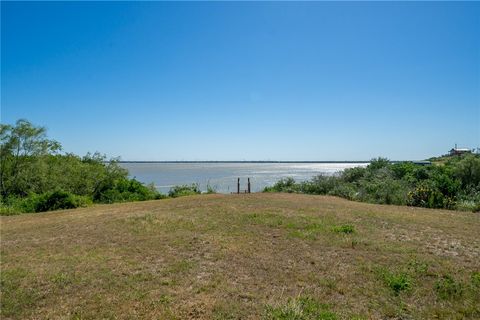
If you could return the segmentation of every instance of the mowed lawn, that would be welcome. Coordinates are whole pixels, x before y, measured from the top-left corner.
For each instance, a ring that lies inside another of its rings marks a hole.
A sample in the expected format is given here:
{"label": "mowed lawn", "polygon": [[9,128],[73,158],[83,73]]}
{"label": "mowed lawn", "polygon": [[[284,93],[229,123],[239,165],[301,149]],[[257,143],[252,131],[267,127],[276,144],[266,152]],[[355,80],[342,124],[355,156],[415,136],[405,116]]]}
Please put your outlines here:
{"label": "mowed lawn", "polygon": [[258,194],[246,195],[202,195],[155,201],[95,206],[88,208],[1,218],[1,319],[8,319],[250,319],[480,319],[480,215],[472,213],[357,203],[333,197],[290,194]]}

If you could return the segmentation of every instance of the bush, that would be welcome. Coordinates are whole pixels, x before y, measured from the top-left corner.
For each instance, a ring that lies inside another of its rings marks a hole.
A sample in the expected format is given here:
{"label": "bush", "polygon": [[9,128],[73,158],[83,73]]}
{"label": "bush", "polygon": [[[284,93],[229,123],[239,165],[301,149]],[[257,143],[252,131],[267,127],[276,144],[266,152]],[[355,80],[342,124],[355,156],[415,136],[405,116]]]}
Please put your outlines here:
{"label": "bush", "polygon": [[302,192],[311,194],[315,194],[324,195],[328,194],[338,186],[340,182],[338,176],[333,176],[319,175],[315,177],[309,182],[302,183],[301,188]]}
{"label": "bush", "polygon": [[23,212],[19,208],[14,206],[8,205],[1,203],[0,206],[0,216],[8,216],[21,214]]}
{"label": "bush", "polygon": [[190,185],[181,185],[172,187],[168,195],[171,197],[176,198],[176,197],[192,195],[200,194],[201,192],[199,188],[198,184],[194,184]]}
{"label": "bush", "polygon": [[110,185],[102,190],[98,195],[97,200],[98,202],[107,203],[121,202],[134,201],[141,201],[159,199],[164,197],[155,190],[154,185],[146,186],[134,179],[123,178],[115,181]]}
{"label": "bush", "polygon": [[404,162],[393,164],[387,159],[383,158],[372,159],[371,163],[365,168],[359,167],[346,169],[340,174],[331,176],[321,175],[315,177],[308,181],[298,183],[292,178],[281,179],[274,186],[265,188],[264,192],[297,192],[311,194],[333,195],[348,199],[381,204],[389,204],[418,206],[423,207],[467,210],[475,212],[480,211],[480,155],[467,155],[466,156],[449,158],[445,161],[427,166],[415,164],[411,162]]}
{"label": "bush", "polygon": [[430,181],[423,181],[412,191],[408,193],[407,198],[407,204],[413,206],[417,206],[429,208],[444,208],[451,209],[455,208],[455,201],[453,198],[447,197],[437,188],[435,184]]}
{"label": "bush", "polygon": [[382,167],[370,173],[368,177],[361,180],[358,184],[359,193],[358,198],[363,201],[381,204],[387,204],[406,205],[408,187],[407,183],[401,180],[395,179],[393,172],[388,167]]}
{"label": "bush", "polygon": [[459,180],[464,187],[473,186],[480,186],[480,157],[472,155],[467,155],[461,159],[455,166],[455,175]]}
{"label": "bush", "polygon": [[343,171],[341,176],[344,181],[350,183],[359,181],[359,180],[365,176],[366,172],[366,168],[360,167],[355,167],[351,168],[348,168]]}
{"label": "bush", "polygon": [[39,195],[34,194],[22,200],[21,206],[24,212],[40,212],[64,209],[71,209],[80,207],[84,207],[91,203],[91,200],[87,197],[75,195],[65,191],[57,190],[58,191],[49,192]]}
{"label": "bush", "polygon": [[354,185],[353,185],[349,183],[342,183],[344,184],[339,184],[335,186],[334,186],[332,190],[327,193],[330,195],[337,196],[351,200],[355,200],[358,199],[359,192],[357,190]]}
{"label": "bush", "polygon": [[368,171],[373,172],[377,170],[391,166],[391,161],[386,158],[379,157],[371,160],[367,168]]}
{"label": "bush", "polygon": [[294,179],[290,177],[286,178],[284,178],[280,180],[272,186],[270,187],[266,187],[263,192],[280,192],[295,193],[300,191],[300,185],[296,183]]}

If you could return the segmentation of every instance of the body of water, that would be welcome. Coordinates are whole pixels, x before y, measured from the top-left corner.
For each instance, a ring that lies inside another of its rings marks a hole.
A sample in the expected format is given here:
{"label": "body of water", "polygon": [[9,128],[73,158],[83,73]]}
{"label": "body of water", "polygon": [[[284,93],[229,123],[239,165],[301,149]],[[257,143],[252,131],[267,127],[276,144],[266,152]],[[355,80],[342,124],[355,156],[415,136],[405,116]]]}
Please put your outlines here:
{"label": "body of water", "polygon": [[252,192],[262,191],[264,187],[272,185],[282,178],[291,177],[298,181],[308,180],[317,175],[322,174],[331,175],[348,168],[367,165],[367,163],[244,163],[135,163],[131,163],[120,163],[121,166],[129,170],[129,175],[144,183],[153,183],[158,190],[163,193],[167,193],[172,186],[186,184],[198,183],[202,191],[206,191],[208,185],[212,186],[217,192],[224,193],[236,192],[237,188],[237,178],[240,178],[241,190],[247,189],[247,178],[250,178]]}

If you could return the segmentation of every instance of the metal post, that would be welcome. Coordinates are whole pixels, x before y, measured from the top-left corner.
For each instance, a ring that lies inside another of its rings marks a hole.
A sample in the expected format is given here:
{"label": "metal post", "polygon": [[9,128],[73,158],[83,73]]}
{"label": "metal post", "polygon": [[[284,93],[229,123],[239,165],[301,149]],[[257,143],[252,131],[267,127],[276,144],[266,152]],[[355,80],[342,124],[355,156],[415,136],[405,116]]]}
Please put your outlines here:
{"label": "metal post", "polygon": [[240,178],[238,178],[237,181],[237,194],[241,193],[240,192]]}
{"label": "metal post", "polygon": [[251,189],[250,178],[248,178],[248,193],[251,193]]}

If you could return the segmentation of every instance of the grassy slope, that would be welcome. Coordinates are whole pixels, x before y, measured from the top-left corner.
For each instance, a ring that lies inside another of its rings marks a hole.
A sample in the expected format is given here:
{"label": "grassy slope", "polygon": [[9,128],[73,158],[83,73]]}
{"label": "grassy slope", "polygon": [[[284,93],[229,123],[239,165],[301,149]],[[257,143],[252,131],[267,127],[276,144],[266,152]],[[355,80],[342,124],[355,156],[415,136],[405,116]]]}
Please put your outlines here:
{"label": "grassy slope", "polygon": [[[215,319],[258,318],[286,313],[302,314],[302,305],[294,302],[301,297],[308,297],[326,318],[336,315],[337,319],[401,317],[423,319],[436,317],[445,318],[480,317],[479,288],[472,279],[472,273],[480,271],[480,214],[358,203],[332,197],[285,194],[252,194],[248,195],[205,195],[146,202],[95,206],[90,208],[1,218],[2,318],[186,318]],[[335,226],[353,225],[356,232],[349,234],[336,231]],[[439,290],[435,290],[436,283],[444,275],[451,275],[455,282],[446,281]],[[395,289],[398,283],[407,285],[406,290]]]}

